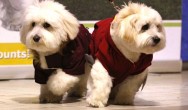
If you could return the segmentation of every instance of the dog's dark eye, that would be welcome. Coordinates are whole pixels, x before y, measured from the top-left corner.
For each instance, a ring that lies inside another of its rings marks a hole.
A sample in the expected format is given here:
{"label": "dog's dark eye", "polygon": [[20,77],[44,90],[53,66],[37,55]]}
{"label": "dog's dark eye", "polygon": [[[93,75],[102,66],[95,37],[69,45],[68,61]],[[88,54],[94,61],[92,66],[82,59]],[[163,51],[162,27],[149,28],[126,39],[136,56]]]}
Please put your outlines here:
{"label": "dog's dark eye", "polygon": [[45,22],[43,25],[44,28],[49,28],[51,25],[49,23]]}
{"label": "dog's dark eye", "polygon": [[144,25],[143,25],[141,29],[142,33],[143,32],[149,29],[149,24],[148,23]]}
{"label": "dog's dark eye", "polygon": [[34,27],[36,23],[34,22],[32,22],[31,26]]}

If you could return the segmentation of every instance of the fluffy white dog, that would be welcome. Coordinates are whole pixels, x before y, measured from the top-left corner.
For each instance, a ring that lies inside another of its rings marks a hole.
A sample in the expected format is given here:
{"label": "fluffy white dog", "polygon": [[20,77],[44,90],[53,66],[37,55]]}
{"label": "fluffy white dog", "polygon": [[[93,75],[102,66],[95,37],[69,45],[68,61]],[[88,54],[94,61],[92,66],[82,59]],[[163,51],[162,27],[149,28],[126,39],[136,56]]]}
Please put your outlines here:
{"label": "fluffy white dog", "polygon": [[34,54],[34,62],[33,62],[35,69],[35,81],[41,85],[40,102],[43,103],[57,103],[61,101],[66,92],[68,92],[68,95],[83,96],[85,89],[86,91],[87,75],[88,77],[87,71],[87,67],[85,59],[85,54],[88,53],[90,37],[90,33],[88,31],[83,25],[79,25],[78,20],[67,10],[66,10],[64,6],[56,2],[50,1],[44,1],[29,7],[25,12],[23,24],[20,32],[21,38],[21,42],[27,46]]}
{"label": "fluffy white dog", "polygon": [[87,101],[91,106],[98,107],[102,107],[106,106],[109,98],[113,99],[115,104],[133,104],[134,98],[136,93],[139,89],[141,85],[145,83],[148,72],[148,68],[151,64],[152,58],[153,53],[162,49],[165,47],[165,34],[160,14],[155,10],[143,4],[135,3],[129,3],[126,5],[117,13],[114,18],[110,18],[102,20],[95,24],[95,28],[92,34],[92,41],[90,45],[91,54],[95,59],[94,65],[92,67],[88,83],[88,94]]}

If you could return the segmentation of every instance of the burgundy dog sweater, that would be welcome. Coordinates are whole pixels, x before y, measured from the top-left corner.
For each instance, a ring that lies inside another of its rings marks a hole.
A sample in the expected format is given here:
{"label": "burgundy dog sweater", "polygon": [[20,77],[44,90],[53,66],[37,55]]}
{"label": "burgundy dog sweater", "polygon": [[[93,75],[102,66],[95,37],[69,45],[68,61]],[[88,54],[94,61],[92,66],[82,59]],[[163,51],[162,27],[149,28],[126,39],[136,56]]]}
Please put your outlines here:
{"label": "burgundy dog sweater", "polygon": [[[73,75],[80,75],[85,73],[85,61],[86,63],[85,57],[85,53],[86,55],[89,51],[89,44],[91,36],[91,35],[86,28],[82,25],[80,25],[79,30],[79,32],[76,38],[68,43],[66,47],[67,47],[66,50],[63,50],[63,54],[59,53],[56,53],[52,55],[46,56],[46,60],[48,67],[48,69],[43,69],[40,67],[40,63],[35,63],[35,61],[33,61],[33,65],[35,69],[35,82],[41,84],[46,84],[47,81],[50,75],[55,72],[56,68],[60,68],[65,72],[68,74]],[[65,51],[67,52],[64,52]]]}

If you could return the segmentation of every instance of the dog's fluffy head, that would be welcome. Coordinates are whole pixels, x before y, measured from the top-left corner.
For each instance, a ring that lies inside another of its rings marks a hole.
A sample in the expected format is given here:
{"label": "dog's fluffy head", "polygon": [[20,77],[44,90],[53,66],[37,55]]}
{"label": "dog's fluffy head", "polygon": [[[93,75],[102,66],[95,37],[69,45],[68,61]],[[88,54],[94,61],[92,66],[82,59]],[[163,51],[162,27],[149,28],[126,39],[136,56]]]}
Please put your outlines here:
{"label": "dog's fluffy head", "polygon": [[162,23],[162,19],[159,13],[155,10],[150,7],[147,7],[147,6],[143,4],[134,3],[130,3],[127,5],[123,7],[115,17],[111,25],[111,35],[119,38],[114,38],[116,39],[120,39],[121,44],[132,51],[135,52],[150,54],[154,52],[158,51],[165,47],[165,33],[164,28]]}
{"label": "dog's fluffy head", "polygon": [[59,50],[61,45],[66,42],[75,38],[76,37],[79,30],[79,23],[77,19],[67,10],[66,10],[64,6],[56,2],[50,1],[42,1],[42,2],[34,4],[34,5],[29,7],[25,12],[23,24],[20,33],[21,38],[21,42],[27,46],[30,49],[34,50],[38,52],[54,52]]}

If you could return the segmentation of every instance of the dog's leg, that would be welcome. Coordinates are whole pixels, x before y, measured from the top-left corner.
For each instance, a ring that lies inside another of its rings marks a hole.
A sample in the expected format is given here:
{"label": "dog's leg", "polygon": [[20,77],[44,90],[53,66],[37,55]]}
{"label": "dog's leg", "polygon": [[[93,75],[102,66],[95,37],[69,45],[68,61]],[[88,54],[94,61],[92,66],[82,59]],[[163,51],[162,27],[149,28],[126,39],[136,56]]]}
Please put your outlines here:
{"label": "dog's leg", "polygon": [[48,89],[47,85],[41,85],[41,88],[40,93],[41,91],[39,98],[40,103],[60,103],[62,99],[62,95],[59,96],[55,95],[50,91]]}
{"label": "dog's leg", "polygon": [[57,73],[52,74],[49,78],[47,82],[48,89],[54,94],[59,96],[63,95],[61,96],[65,95],[66,92],[69,92],[67,91],[71,89],[69,88],[72,88],[75,84],[79,82],[79,76],[74,76],[67,74],[60,69],[59,69],[55,72]]}
{"label": "dog's leg", "polygon": [[103,66],[99,61],[100,60],[96,60],[91,70],[90,75],[88,81],[88,96],[86,101],[92,106],[95,107],[102,107],[106,106],[109,96],[110,90],[111,92],[112,83],[111,78],[106,70]]}
{"label": "dog's leg", "polygon": [[85,96],[86,90],[86,84],[87,82],[85,78],[86,78],[85,74],[81,76],[80,77],[80,81],[72,88],[71,89],[68,93],[68,96],[71,97],[81,97]]}
{"label": "dog's leg", "polygon": [[85,65],[85,74],[81,76],[80,77],[80,81],[75,85],[76,86],[72,88],[69,93],[68,96],[73,97],[81,97],[85,96],[87,88],[86,89],[88,78],[89,73],[91,69],[91,68],[87,62]]}
{"label": "dog's leg", "polygon": [[144,81],[147,76],[148,72],[147,68],[146,70],[141,73],[140,74],[128,77],[124,82],[121,82],[123,83],[119,85],[119,88],[115,98],[115,104],[126,105],[132,105],[134,101],[134,98],[136,93],[139,89],[141,85],[142,85]]}

